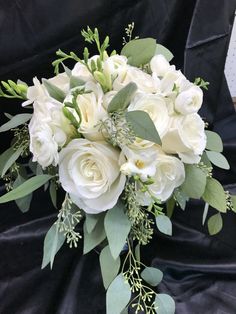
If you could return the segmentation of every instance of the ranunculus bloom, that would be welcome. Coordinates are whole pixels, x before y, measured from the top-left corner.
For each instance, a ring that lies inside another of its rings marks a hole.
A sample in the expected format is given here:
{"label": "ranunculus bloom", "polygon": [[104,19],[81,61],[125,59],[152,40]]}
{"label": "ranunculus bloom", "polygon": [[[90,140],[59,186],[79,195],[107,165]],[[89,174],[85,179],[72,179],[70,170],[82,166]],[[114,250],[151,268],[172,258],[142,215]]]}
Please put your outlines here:
{"label": "ranunculus bloom", "polygon": [[196,113],[201,107],[203,99],[203,93],[200,87],[197,86],[193,84],[190,87],[183,91],[179,93],[175,101],[175,110],[184,115],[192,113]]}
{"label": "ranunculus bloom", "polygon": [[86,212],[95,214],[112,208],[116,203],[125,186],[126,177],[120,171],[120,167],[124,160],[122,153],[115,149],[110,145],[104,142],[91,142],[85,139],[74,139],[64,148],[60,151],[59,172],[59,179],[64,190],[70,194],[72,201]]}
{"label": "ranunculus bloom", "polygon": [[159,54],[160,55],[156,55],[151,59],[150,64],[150,65],[152,72],[153,72],[158,76],[162,77],[168,72],[173,71],[175,70],[175,66],[171,66],[164,56]]}

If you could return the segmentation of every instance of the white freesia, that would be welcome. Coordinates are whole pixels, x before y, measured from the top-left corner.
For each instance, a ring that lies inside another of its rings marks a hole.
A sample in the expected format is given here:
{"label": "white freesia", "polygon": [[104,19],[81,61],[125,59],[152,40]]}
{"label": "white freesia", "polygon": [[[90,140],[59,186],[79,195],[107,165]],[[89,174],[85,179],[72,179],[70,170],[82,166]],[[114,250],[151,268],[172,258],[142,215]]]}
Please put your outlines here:
{"label": "white freesia", "polygon": [[162,77],[168,72],[174,71],[175,70],[175,66],[174,65],[170,65],[169,63],[163,55],[159,54],[157,55],[156,55],[151,59],[150,64],[151,71],[155,73],[158,76]]}
{"label": "white freesia", "polygon": [[102,65],[103,67],[103,71],[105,75],[105,76],[109,77],[108,76],[113,80],[119,75],[124,74],[124,76],[127,70],[127,59],[125,56],[117,55],[118,54],[111,56],[106,58]]}
{"label": "white freesia", "polygon": [[86,212],[95,214],[112,208],[116,204],[118,199],[124,188],[126,177],[120,171],[120,167],[124,160],[120,152],[104,142],[91,142],[85,139],[74,139],[64,148],[60,151],[59,174],[59,179],[64,190],[70,194],[71,198],[75,204]]}
{"label": "white freesia", "polygon": [[205,126],[203,121],[197,113],[194,113],[189,115],[183,116],[177,116],[172,118],[170,126],[168,131],[162,140],[162,148],[166,153],[175,154],[177,153],[183,162],[191,164],[199,162],[204,149],[206,145],[206,137],[204,129]]}
{"label": "white freesia", "polygon": [[[82,62],[77,62],[71,72],[72,76],[77,77],[85,82],[92,81],[94,82],[95,80],[93,76],[89,70],[88,70],[87,66],[81,63]],[[99,56],[97,55],[96,55],[89,59],[88,64],[91,65],[91,61],[94,60],[96,63],[96,61]]]}
{"label": "white freesia", "polygon": [[175,95],[175,89],[178,90],[178,89],[181,85],[183,80],[187,81],[185,77],[180,70],[176,71],[171,70],[171,71],[166,72],[160,84],[160,89],[161,93],[165,96],[170,96],[174,93]]}
{"label": "white freesia", "polygon": [[193,84],[190,87],[179,93],[175,101],[175,110],[184,115],[186,115],[192,113],[196,113],[201,107],[203,99],[203,93],[201,89],[197,86]]}

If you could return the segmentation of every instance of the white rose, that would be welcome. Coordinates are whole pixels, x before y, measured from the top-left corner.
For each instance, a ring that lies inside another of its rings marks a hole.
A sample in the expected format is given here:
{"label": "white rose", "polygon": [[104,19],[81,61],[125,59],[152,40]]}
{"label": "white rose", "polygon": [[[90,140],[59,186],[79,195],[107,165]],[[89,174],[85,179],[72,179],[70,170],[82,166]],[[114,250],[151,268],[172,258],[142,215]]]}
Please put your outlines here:
{"label": "white rose", "polygon": [[117,55],[112,55],[114,56],[107,57],[103,63],[103,71],[106,76],[110,76],[113,79],[115,79],[119,73],[125,73],[127,69],[127,59],[125,56]]}
{"label": "white rose", "polygon": [[155,126],[161,138],[162,138],[167,131],[168,129],[169,120],[169,116],[167,106],[165,102],[165,100],[161,95],[143,94],[140,93],[136,95],[134,99],[131,103],[128,108],[128,112],[129,111],[139,110],[147,112],[154,123]]}
{"label": "white rose", "polygon": [[63,189],[69,193],[74,203],[86,212],[95,214],[112,208],[116,203],[125,186],[126,177],[120,173],[120,166],[123,161],[122,154],[111,146],[104,142],[91,142],[85,139],[74,139],[64,148],[60,151],[59,174],[59,178],[62,185]]}
{"label": "white rose", "polygon": [[162,139],[162,146],[163,150],[167,153],[173,154],[177,153],[183,162],[191,164],[200,162],[200,156],[205,148],[206,144],[206,137],[204,128],[205,126],[203,121],[197,113],[194,113],[189,115],[183,116],[177,116],[172,118],[169,130],[166,134]]}
{"label": "white rose", "polygon": [[183,80],[186,80],[185,76],[184,76],[180,70],[176,71],[171,70],[171,71],[166,72],[160,84],[160,89],[161,93],[165,96],[169,96],[173,94],[174,94],[175,96],[176,92],[174,92],[174,88],[178,89],[178,87],[180,87]]}
{"label": "white rose", "polygon": [[203,93],[201,89],[197,86],[193,84],[192,85],[192,86],[182,92],[180,92],[175,101],[175,110],[184,115],[192,113],[196,113],[201,107],[203,99]]}
{"label": "white rose", "polygon": [[160,54],[158,54],[153,57],[150,62],[151,71],[155,73],[158,76],[162,77],[168,72],[175,70],[175,66],[171,66],[164,56]]}

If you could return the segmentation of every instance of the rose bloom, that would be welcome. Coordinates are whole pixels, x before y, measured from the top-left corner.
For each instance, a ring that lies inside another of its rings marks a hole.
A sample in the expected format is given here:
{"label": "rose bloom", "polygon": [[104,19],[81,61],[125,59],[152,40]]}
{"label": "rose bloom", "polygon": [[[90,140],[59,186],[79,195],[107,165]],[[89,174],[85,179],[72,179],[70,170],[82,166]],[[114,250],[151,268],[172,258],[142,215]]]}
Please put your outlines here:
{"label": "rose bloom", "polygon": [[191,84],[191,85],[178,94],[177,98],[175,100],[175,110],[180,113],[184,115],[185,115],[198,112],[198,111],[201,107],[203,99],[203,93],[200,87],[197,86],[193,84]]}
{"label": "rose bloom", "polygon": [[124,189],[126,178],[120,171],[120,166],[125,161],[122,153],[105,142],[91,142],[85,139],[74,139],[64,148],[60,151],[59,172],[59,179],[64,190],[69,193],[72,200],[76,205],[88,213],[94,214],[105,211],[112,208],[117,202],[120,195]]}
{"label": "rose bloom", "polygon": [[175,70],[175,66],[174,65],[170,65],[169,63],[163,55],[159,54],[157,55],[156,55],[151,59],[150,64],[151,71],[157,75],[157,76],[162,77],[168,72],[174,71]]}
{"label": "rose bloom", "polygon": [[165,135],[162,140],[162,147],[165,152],[171,154],[178,154],[181,159],[184,163],[193,164],[199,162],[202,154],[206,146],[206,135],[204,130],[205,126],[203,121],[197,113],[194,113],[189,115],[183,116],[178,116],[171,118],[170,126],[168,131]]}

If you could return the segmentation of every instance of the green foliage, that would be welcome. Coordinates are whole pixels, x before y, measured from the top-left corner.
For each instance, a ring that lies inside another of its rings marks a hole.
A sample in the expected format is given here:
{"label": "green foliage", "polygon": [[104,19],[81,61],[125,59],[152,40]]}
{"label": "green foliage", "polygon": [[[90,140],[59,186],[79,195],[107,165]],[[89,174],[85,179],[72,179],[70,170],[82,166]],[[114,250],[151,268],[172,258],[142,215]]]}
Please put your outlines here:
{"label": "green foliage", "polygon": [[212,163],[213,164],[218,167],[224,169],[229,170],[230,168],[230,166],[227,160],[221,153],[213,151],[206,151],[206,153],[209,159]]}
{"label": "green foliage", "polygon": [[43,79],[42,81],[50,96],[60,102],[63,103],[64,99],[65,99],[66,95],[63,91],[56,86],[52,84],[49,80]]}
{"label": "green foliage", "polygon": [[59,74],[59,69],[60,65],[63,65],[64,68],[64,66],[63,62],[69,59],[73,60],[77,62],[81,62],[81,59],[73,52],[71,52],[68,54],[64,52],[60,49],[56,52],[56,54],[58,57],[52,64],[54,68],[54,72],[55,74]]}
{"label": "green foliage", "polygon": [[103,213],[101,214],[90,214],[86,213],[86,216],[85,225],[88,233],[91,233],[94,229],[99,219]]}
{"label": "green foliage", "polygon": [[44,174],[44,175],[35,176],[29,179],[13,190],[0,197],[0,203],[4,203],[21,198],[27,195],[36,190],[42,186],[49,180],[51,179],[51,176],[49,175]]}
{"label": "green foliage", "polygon": [[152,267],[146,267],[141,273],[141,277],[149,284],[152,286],[156,286],[161,282],[163,278],[163,274],[159,269]]}
{"label": "green foliage", "polygon": [[84,84],[86,83],[82,80],[76,77],[71,75],[70,78],[70,89],[71,89],[78,87],[86,85]]}
{"label": "green foliage", "polygon": [[[30,194],[29,194],[22,198],[17,199],[16,202],[16,203],[18,207],[23,213],[28,211],[30,207],[31,202],[33,195],[31,192]],[[19,174],[18,175],[15,181],[14,180],[13,189],[14,189],[21,185],[22,184],[27,180]]]}
{"label": "green foliage", "polygon": [[26,94],[27,92],[27,88],[28,88],[27,84],[26,84],[22,82],[16,83],[11,80],[6,81],[8,82],[2,81],[1,81],[3,88],[4,86],[5,91],[5,93],[1,87],[0,88],[0,97],[9,98],[14,98],[26,100],[27,98]]}
{"label": "green foliage", "polygon": [[204,201],[221,212],[225,213],[227,209],[226,199],[226,195],[224,190],[222,186],[216,179],[212,178],[207,178],[207,181],[206,188],[202,197]]}
{"label": "green foliage", "polygon": [[124,205],[119,200],[118,202],[112,209],[108,210],[107,214],[106,214],[104,222],[105,230],[107,237],[111,253],[114,259],[118,259],[117,258],[121,252],[126,242],[126,239],[129,233],[131,228],[131,224],[127,216],[124,212]]}
{"label": "green foliage", "polygon": [[169,217],[164,215],[165,214],[159,214],[156,218],[156,223],[157,227],[159,230],[161,232],[167,235],[172,235],[172,225],[171,221]]}
{"label": "green foliage", "polygon": [[179,206],[180,206],[182,210],[185,210],[186,204],[186,203],[189,199],[189,197],[180,189],[182,188],[179,188],[175,189],[175,190],[173,195],[174,199]]}
{"label": "green foliage", "polygon": [[[123,39],[123,45],[124,45],[131,41],[132,39],[133,32],[134,28],[134,22],[133,22],[129,24],[128,25],[125,29],[125,31],[127,39],[124,36]],[[139,38],[139,36],[135,36],[134,40]]]}
{"label": "green foliage", "polygon": [[175,202],[174,197],[170,197],[172,198],[168,199],[166,204],[167,214],[168,217],[171,218],[173,214],[175,206]]}
{"label": "green foliage", "polygon": [[57,208],[57,186],[55,181],[51,180],[49,190],[50,195],[52,203],[55,208]]}
{"label": "green foliage", "polygon": [[145,112],[140,110],[135,110],[137,111],[130,111],[126,113],[126,117],[127,121],[131,126],[136,136],[142,139],[144,139],[155,143],[161,145],[161,140],[157,130],[153,122],[148,113]]}
{"label": "green foliage", "polygon": [[119,257],[116,259],[113,258],[111,254],[111,252],[109,246],[107,246],[101,251],[99,261],[100,259],[100,264],[103,281],[103,283],[106,290],[117,275],[120,268],[120,257]]}
{"label": "green foliage", "polygon": [[202,220],[202,225],[204,225],[206,220],[209,208],[209,204],[207,203],[205,203],[203,215]]}
{"label": "green foliage", "polygon": [[206,148],[213,151],[218,152],[220,152],[219,153],[223,151],[223,145],[221,137],[215,132],[207,130],[205,132],[207,137],[207,141]]}
{"label": "green foliage", "polygon": [[159,314],[174,314],[175,312],[175,303],[173,299],[169,295],[165,294],[157,294],[156,297],[155,301],[156,313]]}
{"label": "green foliage", "polygon": [[235,213],[236,211],[236,195],[231,195],[232,209]]}
{"label": "green foliage", "polygon": [[[3,177],[9,169],[21,155],[23,153],[24,147],[19,147],[18,149],[14,149],[10,150],[10,152],[13,154],[9,155],[8,156],[9,152],[9,150],[6,151],[4,156],[2,157],[3,161],[5,159],[4,163],[1,164],[1,177]],[[9,157],[8,158],[8,159],[5,158]]]}
{"label": "green foliage", "polygon": [[108,112],[111,113],[117,111],[122,111],[126,109],[130,103],[137,89],[137,85],[135,83],[131,82],[128,84],[119,91],[112,99],[108,106]]}
{"label": "green foliage", "polygon": [[26,114],[19,114],[12,117],[7,123],[3,124],[0,128],[0,132],[5,132],[14,128],[25,123],[32,118],[32,114],[24,113]]}
{"label": "green foliage", "polygon": [[52,270],[52,268],[54,260],[56,254],[60,249],[65,241],[65,235],[59,231],[58,225],[54,223],[47,233],[45,238],[44,240],[43,259],[41,269],[45,268],[50,262],[50,266]]}
{"label": "green foliage", "polygon": [[120,314],[125,308],[129,301],[131,297],[131,292],[129,284],[125,281],[123,274],[119,274],[113,281],[109,287],[107,291],[106,298],[106,314]]}
{"label": "green foliage", "polygon": [[223,222],[222,217],[220,213],[218,213],[214,215],[209,218],[208,223],[208,228],[210,235],[214,235],[220,232],[223,226]]}
{"label": "green foliage", "polygon": [[14,151],[15,151],[13,146],[12,146],[9,148],[0,155],[0,175],[2,178],[2,174],[6,171],[3,171],[5,167],[5,166],[9,159],[14,153]]}
{"label": "green foliage", "polygon": [[210,83],[199,77],[197,77],[194,82],[194,84],[198,86],[203,89],[208,90],[208,87]]}
{"label": "green foliage", "polygon": [[173,55],[167,48],[160,44],[156,44],[155,56],[156,55],[160,54],[162,55],[167,59],[165,60],[170,61],[172,60],[174,56]]}
{"label": "green foliage", "polygon": [[191,198],[198,199],[202,196],[205,190],[206,184],[206,173],[197,165],[193,164],[185,164],[185,180],[182,186],[181,185],[181,190],[189,197]]}
{"label": "green foliage", "polygon": [[143,38],[145,39],[140,39],[132,40],[125,45],[121,51],[121,55],[125,55],[128,59],[128,63],[133,66],[139,67],[146,64],[150,62],[151,58],[155,55],[156,45],[156,40],[152,38]]}

